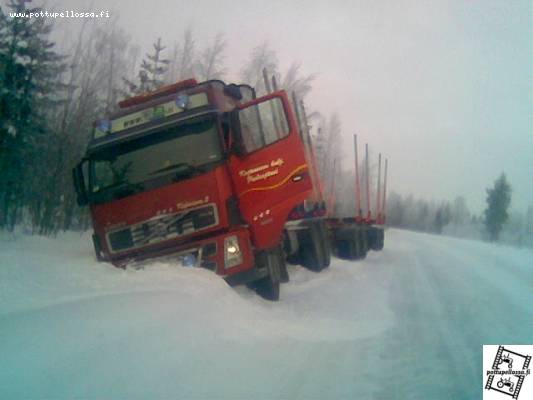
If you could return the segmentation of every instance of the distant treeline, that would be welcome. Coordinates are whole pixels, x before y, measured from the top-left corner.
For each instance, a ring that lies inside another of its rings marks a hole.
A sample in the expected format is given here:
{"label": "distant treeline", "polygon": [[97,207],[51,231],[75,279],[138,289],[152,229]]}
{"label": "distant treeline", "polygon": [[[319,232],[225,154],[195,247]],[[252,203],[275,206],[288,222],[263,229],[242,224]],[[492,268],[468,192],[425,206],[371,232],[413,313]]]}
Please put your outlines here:
{"label": "distant treeline", "polygon": [[[487,230],[486,215],[472,213],[467,206],[465,199],[459,195],[453,202],[444,201],[438,202],[415,198],[411,195],[405,196],[393,192],[388,196],[387,213],[387,226],[424,232],[436,233],[465,238],[491,240],[490,236]],[[517,212],[511,213],[502,230],[500,237],[501,242],[514,245],[533,247],[533,206],[530,206],[525,215]]]}

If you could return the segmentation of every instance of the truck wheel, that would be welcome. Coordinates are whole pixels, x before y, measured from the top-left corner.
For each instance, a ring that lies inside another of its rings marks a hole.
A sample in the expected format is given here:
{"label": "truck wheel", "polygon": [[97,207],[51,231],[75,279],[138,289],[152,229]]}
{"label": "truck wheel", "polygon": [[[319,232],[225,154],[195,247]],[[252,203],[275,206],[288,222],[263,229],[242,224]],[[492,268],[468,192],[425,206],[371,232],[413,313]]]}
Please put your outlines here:
{"label": "truck wheel", "polygon": [[357,259],[365,259],[368,251],[368,241],[366,231],[361,229],[357,229],[356,239],[358,243],[357,250],[358,248]]}
{"label": "truck wheel", "polygon": [[375,251],[379,251],[378,229],[374,227],[369,227],[367,231],[368,244],[370,249]]}
{"label": "truck wheel", "polygon": [[337,242],[337,247],[338,255],[340,258],[347,259],[354,259],[355,248],[354,247],[354,242],[350,240],[341,240]]}
{"label": "truck wheel", "polygon": [[278,254],[280,269],[280,281],[281,283],[285,283],[289,282],[289,276],[285,258],[285,254],[281,246],[278,250]]}
{"label": "truck wheel", "polygon": [[328,231],[323,221],[320,222],[320,226],[321,240],[323,245],[325,257],[324,263],[324,267],[322,268],[327,268],[330,266],[331,258],[331,241],[329,236]]}
{"label": "truck wheel", "polygon": [[103,262],[104,260],[103,256],[102,258],[101,247],[100,242],[98,236],[95,234],[93,234],[92,237],[95,253],[96,260],[99,262]]}
{"label": "truck wheel", "polygon": [[260,268],[266,268],[268,273],[265,277],[255,282],[255,288],[257,293],[262,297],[268,300],[275,301],[279,301],[281,274],[279,250],[277,249],[266,251],[257,257],[257,262],[263,265],[259,265]]}
{"label": "truck wheel", "polygon": [[300,244],[300,259],[303,266],[314,272],[319,272],[327,265],[325,245],[323,238],[326,236],[321,233],[320,225],[316,223],[311,223],[305,235],[302,235],[302,241]]}
{"label": "truck wheel", "polygon": [[381,229],[378,231],[379,235],[378,234],[379,239],[378,250],[382,250],[384,246],[384,229]]}

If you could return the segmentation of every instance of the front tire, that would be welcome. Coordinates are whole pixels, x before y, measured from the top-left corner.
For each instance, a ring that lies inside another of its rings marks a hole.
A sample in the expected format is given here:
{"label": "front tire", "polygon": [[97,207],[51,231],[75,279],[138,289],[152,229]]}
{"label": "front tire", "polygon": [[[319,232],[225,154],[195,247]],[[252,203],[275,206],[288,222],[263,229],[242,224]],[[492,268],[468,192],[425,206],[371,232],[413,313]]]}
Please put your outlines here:
{"label": "front tire", "polygon": [[255,282],[255,290],[260,296],[267,300],[274,301],[278,301],[280,296],[280,285],[282,278],[282,265],[282,258],[280,255],[280,249],[276,247],[276,249],[265,251],[259,254],[256,259],[258,263],[259,268],[266,268],[267,274],[265,277]]}

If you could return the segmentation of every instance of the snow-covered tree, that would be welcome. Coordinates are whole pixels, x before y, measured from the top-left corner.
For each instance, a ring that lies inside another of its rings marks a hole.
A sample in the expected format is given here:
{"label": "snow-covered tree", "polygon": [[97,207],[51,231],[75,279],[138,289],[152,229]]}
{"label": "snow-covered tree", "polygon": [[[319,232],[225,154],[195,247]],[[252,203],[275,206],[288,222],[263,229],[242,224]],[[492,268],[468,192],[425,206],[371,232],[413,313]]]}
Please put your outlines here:
{"label": "snow-covered tree", "polygon": [[436,212],[434,220],[434,232],[441,234],[442,232],[444,227],[450,223],[451,219],[451,213],[450,208],[448,204],[444,204],[440,206]]}
{"label": "snow-covered tree", "polygon": [[507,181],[505,174],[503,172],[495,182],[493,188],[487,189],[487,207],[484,212],[485,218],[485,225],[491,241],[497,241],[504,225],[509,218],[508,210],[511,200],[511,187]]}
{"label": "snow-covered tree", "polygon": [[167,72],[170,60],[163,58],[162,53],[166,47],[162,45],[161,38],[157,38],[157,42],[153,43],[154,51],[152,54],[146,54],[146,58],[142,60],[140,69],[138,75],[138,83],[135,83],[124,77],[124,82],[129,90],[131,95],[157,90],[159,88],[165,83],[164,77]]}
{"label": "snow-covered tree", "polygon": [[267,42],[265,42],[254,48],[250,57],[246,64],[242,68],[240,74],[242,81],[254,87],[258,96],[264,95],[267,91],[265,87],[263,76],[263,69],[267,71],[269,77],[274,76],[279,77],[278,60],[275,52],[269,46]]}
{"label": "snow-covered tree", "polygon": [[301,64],[297,62],[293,62],[289,68],[285,73],[283,77],[281,87],[285,90],[290,94],[295,93],[298,99],[303,100],[305,99],[307,95],[311,92],[312,88],[312,84],[316,77],[317,76],[313,74],[307,75],[301,75]]}
{"label": "snow-covered tree", "polygon": [[176,83],[175,82],[195,77],[195,70],[196,64],[195,57],[196,43],[194,39],[192,27],[190,26],[184,30],[182,40],[174,43],[170,57],[167,71],[165,75],[165,82],[168,83]]}
{"label": "snow-covered tree", "polygon": [[[43,154],[42,151],[47,139],[47,113],[53,106],[58,104],[59,94],[64,87],[58,80],[65,68],[62,57],[54,51],[54,44],[48,39],[52,26],[48,24],[44,18],[15,18],[9,19],[1,12],[0,17],[0,169],[0,226],[12,228],[17,221],[25,204],[32,195],[32,182]],[[40,7],[26,8],[26,2],[10,0],[8,7],[15,12],[40,13]]]}
{"label": "snow-covered tree", "polygon": [[222,79],[226,72],[224,65],[226,43],[222,34],[217,34],[212,43],[203,50],[196,62],[197,78],[202,81],[213,79]]}

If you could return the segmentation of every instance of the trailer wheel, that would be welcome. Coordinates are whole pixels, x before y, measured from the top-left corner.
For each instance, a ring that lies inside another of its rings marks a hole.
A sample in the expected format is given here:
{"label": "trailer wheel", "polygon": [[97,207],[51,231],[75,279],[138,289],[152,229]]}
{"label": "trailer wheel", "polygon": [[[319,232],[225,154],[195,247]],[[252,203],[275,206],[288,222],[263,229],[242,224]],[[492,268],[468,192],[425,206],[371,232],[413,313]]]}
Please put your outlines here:
{"label": "trailer wheel", "polygon": [[303,266],[314,272],[319,272],[326,267],[328,263],[324,240],[325,234],[321,232],[322,230],[320,224],[316,223],[311,223],[305,235],[302,235],[302,242],[300,245],[300,260]]}
{"label": "trailer wheel", "polygon": [[258,255],[257,260],[260,268],[266,268],[268,272],[267,276],[255,282],[254,286],[257,293],[262,297],[268,300],[275,301],[279,301],[281,274],[281,260],[279,248],[276,248],[272,250],[266,251]]}
{"label": "trailer wheel", "polygon": [[356,260],[365,258],[368,250],[367,233],[366,229],[359,226],[351,226],[353,227],[340,228],[335,231],[336,244],[336,248],[338,256],[345,259]]}
{"label": "trailer wheel", "polygon": [[368,228],[367,233],[368,244],[370,249],[374,251],[378,251],[379,249],[378,229],[372,226]]}
{"label": "trailer wheel", "polygon": [[347,259],[353,259],[354,257],[355,250],[353,241],[347,240],[339,240],[337,243],[337,247],[338,255],[340,258]]}
{"label": "trailer wheel", "polygon": [[362,229],[357,229],[356,233],[357,231],[356,239],[358,243],[358,250],[356,258],[359,259],[365,259],[368,251],[368,240],[366,231]]}
{"label": "trailer wheel", "polygon": [[378,232],[378,251],[383,249],[384,245],[384,229],[379,229]]}

